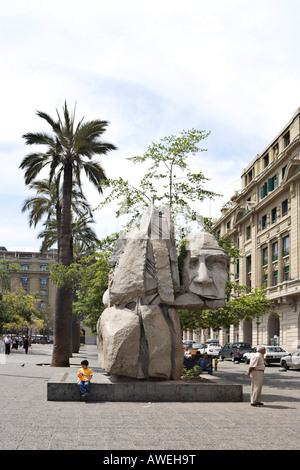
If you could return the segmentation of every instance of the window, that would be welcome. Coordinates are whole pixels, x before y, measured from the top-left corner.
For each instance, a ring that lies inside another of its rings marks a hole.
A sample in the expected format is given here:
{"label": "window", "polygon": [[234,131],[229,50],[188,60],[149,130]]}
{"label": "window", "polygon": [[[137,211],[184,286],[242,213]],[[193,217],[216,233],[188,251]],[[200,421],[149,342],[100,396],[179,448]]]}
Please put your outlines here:
{"label": "window", "polygon": [[24,270],[29,270],[29,265],[27,264],[21,264],[21,269]]}
{"label": "window", "polygon": [[231,222],[229,220],[226,225],[227,230],[230,230],[231,226]]}
{"label": "window", "polygon": [[268,274],[265,274],[264,277],[264,283],[267,288],[268,285]]}
{"label": "window", "polygon": [[284,279],[282,280],[286,281],[289,280],[289,266],[285,266],[284,271]]}
{"label": "window", "polygon": [[266,154],[263,158],[263,168],[266,168],[268,166],[269,162],[269,154]]}
{"label": "window", "polygon": [[268,178],[268,190],[269,192],[273,191],[277,186],[278,188],[278,172],[276,175],[270,178]]}
{"label": "window", "polygon": [[272,209],[271,212],[271,223],[275,223],[277,219],[277,209],[276,207]]}
{"label": "window", "polygon": [[263,265],[267,265],[268,263],[268,249],[266,246],[264,249],[263,247],[262,254],[262,261]]}
{"label": "window", "polygon": [[252,168],[248,173],[248,182],[249,184],[252,180],[254,175],[254,171]]}
{"label": "window", "polygon": [[21,277],[21,282],[22,286],[28,286],[29,284],[29,278],[27,277]]}
{"label": "window", "polygon": [[251,256],[248,256],[246,259],[247,272],[248,274],[251,273]]}
{"label": "window", "polygon": [[239,259],[237,259],[236,266],[236,271],[235,278],[236,280],[239,279]]}
{"label": "window", "polygon": [[265,214],[262,218],[262,230],[266,229],[267,225],[267,217]]}
{"label": "window", "polygon": [[261,199],[262,199],[267,196],[268,190],[267,184],[266,181],[263,185],[263,187],[262,185],[260,189],[261,193]]}
{"label": "window", "polygon": [[289,236],[287,236],[283,238],[283,256],[285,256],[289,255]]}
{"label": "window", "polygon": [[2,282],[2,292],[4,295],[8,294],[8,293],[10,290],[10,280],[8,279],[3,279]]}
{"label": "window", "polygon": [[46,298],[47,296],[47,290],[43,289],[41,289],[40,293],[42,298]]}
{"label": "window", "polygon": [[284,136],[283,138],[284,142],[284,148],[288,146],[290,143],[290,132],[288,131]]}
{"label": "window", "polygon": [[251,238],[251,226],[247,226],[246,229],[246,240],[252,239]]}
{"label": "window", "polygon": [[282,204],[282,217],[287,215],[288,213],[288,201],[287,199],[283,201]]}
{"label": "window", "polygon": [[40,270],[43,271],[47,270],[48,264],[41,264],[40,266]]}
{"label": "window", "polygon": [[251,256],[247,256],[249,257],[246,257],[246,285],[249,287],[251,287]]}
{"label": "window", "polygon": [[276,270],[274,271],[273,272],[273,286],[276,286],[278,282],[278,271]]}
{"label": "window", "polygon": [[48,280],[46,277],[42,277],[41,276],[40,281],[41,286],[47,286]]}
{"label": "window", "polygon": [[272,244],[272,261],[274,261],[278,260],[278,242],[276,242]]}

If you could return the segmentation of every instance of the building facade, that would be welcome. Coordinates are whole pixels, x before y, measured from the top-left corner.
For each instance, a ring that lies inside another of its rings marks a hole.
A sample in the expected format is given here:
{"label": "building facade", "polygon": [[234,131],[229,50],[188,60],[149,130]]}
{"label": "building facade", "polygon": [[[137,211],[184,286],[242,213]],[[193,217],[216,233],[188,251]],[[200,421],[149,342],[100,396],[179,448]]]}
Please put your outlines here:
{"label": "building facade", "polygon": [[[35,252],[9,251],[4,247],[0,247],[0,260],[8,260],[20,266],[20,270],[12,272],[9,279],[6,281],[8,285],[7,289],[13,291],[20,287],[22,287],[26,292],[31,293],[39,292],[41,301],[36,302],[36,309],[42,309],[47,305],[53,313],[55,309],[56,286],[50,282],[50,273],[47,268],[51,264],[57,261],[57,251],[53,250],[46,253]],[[0,289],[5,293],[5,283]]]}
{"label": "building facade", "polygon": [[229,341],[248,341],[254,346],[258,344],[279,344],[290,352],[296,350],[300,343],[300,256],[299,252],[300,230],[300,108],[298,108],[293,117],[267,147],[250,162],[241,175],[241,191],[234,195],[222,211],[222,216],[214,223],[213,230],[221,237],[228,233],[239,249],[241,257],[236,264],[231,266],[235,282],[252,287],[265,285],[265,293],[274,303],[274,310],[280,315],[268,314],[259,319],[259,324],[243,322],[237,329],[233,327],[226,331],[195,331],[189,338],[201,343],[210,337],[218,338],[222,345]]}

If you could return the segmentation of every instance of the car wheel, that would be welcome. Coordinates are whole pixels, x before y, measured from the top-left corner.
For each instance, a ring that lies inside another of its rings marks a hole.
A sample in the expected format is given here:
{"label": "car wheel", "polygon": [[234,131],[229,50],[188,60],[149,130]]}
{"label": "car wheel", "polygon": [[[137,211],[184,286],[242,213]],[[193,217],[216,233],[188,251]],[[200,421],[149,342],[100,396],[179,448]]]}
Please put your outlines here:
{"label": "car wheel", "polygon": [[285,361],[282,361],[282,364],[281,364],[283,368],[286,368],[284,369],[289,370],[289,367]]}

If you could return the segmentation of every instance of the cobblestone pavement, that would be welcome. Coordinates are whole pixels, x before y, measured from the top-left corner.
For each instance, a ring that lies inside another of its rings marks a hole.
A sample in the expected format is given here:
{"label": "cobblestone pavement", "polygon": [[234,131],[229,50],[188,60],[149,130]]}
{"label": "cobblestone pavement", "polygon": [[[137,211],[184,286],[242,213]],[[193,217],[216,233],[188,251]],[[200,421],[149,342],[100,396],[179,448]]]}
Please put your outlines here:
{"label": "cobblestone pavement", "polygon": [[[23,349],[13,350],[10,355],[0,357],[0,395],[1,411],[0,450],[77,450],[86,449],[120,451],[131,450],[165,451],[171,450],[191,452],[199,450],[299,450],[300,387],[300,370],[281,372],[278,365],[266,368],[263,392],[264,407],[256,408],[249,406],[250,379],[245,374],[247,367],[244,363],[236,364],[227,361],[219,362],[216,374],[221,380],[243,384],[244,401],[237,403],[175,403],[81,402],[47,402],[47,381],[60,369],[49,366],[52,352],[52,345],[33,345],[26,356]],[[97,347],[88,345],[83,347],[71,360],[71,367],[79,367],[81,360],[87,358],[95,374],[100,371],[97,361]]]}

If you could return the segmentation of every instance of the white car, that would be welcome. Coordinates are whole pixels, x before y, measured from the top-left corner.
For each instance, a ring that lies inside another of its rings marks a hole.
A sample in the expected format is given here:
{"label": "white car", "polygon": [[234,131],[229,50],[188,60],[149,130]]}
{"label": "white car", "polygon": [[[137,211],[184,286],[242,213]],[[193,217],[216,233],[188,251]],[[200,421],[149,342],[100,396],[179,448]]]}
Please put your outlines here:
{"label": "white car", "polygon": [[[266,352],[264,356],[265,365],[268,365],[272,363],[280,363],[282,357],[288,355],[288,352],[283,348],[279,346],[265,346],[266,350]],[[251,351],[244,353],[243,358],[246,364],[249,364],[251,359],[257,351],[257,347],[251,349]]]}
{"label": "white car", "polygon": [[187,348],[193,348],[193,345],[196,344],[196,341],[192,340],[184,340],[186,341],[182,341],[184,347]]}
{"label": "white car", "polygon": [[281,366],[285,368],[287,370],[290,368],[300,369],[300,349],[298,349],[298,350],[286,356],[282,357],[280,362]]}
{"label": "white car", "polygon": [[206,344],[201,348],[198,350],[202,355],[205,351],[208,355],[212,355],[214,357],[219,357],[220,349],[221,351],[221,346],[216,342],[212,342],[207,344]]}

